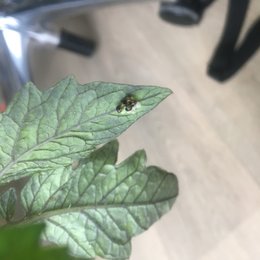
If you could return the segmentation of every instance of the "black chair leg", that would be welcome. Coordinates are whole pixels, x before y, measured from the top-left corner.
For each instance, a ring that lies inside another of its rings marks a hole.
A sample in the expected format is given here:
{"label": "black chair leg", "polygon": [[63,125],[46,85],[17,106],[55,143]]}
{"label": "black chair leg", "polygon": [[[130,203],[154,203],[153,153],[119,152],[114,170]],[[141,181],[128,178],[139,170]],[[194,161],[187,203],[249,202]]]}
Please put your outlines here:
{"label": "black chair leg", "polygon": [[228,79],[232,76],[249,60],[252,55],[256,52],[260,45],[260,18],[256,20],[256,21],[251,27],[240,46],[237,46],[238,39],[244,22],[249,4],[249,0],[229,0],[229,8],[226,21],[225,28],[222,35],[221,39],[217,47],[209,64],[208,69],[208,75],[215,79],[219,81],[224,81]]}
{"label": "black chair leg", "polygon": [[85,39],[69,32],[64,30],[61,32],[60,39],[60,43],[59,43],[58,47],[86,56],[90,56],[93,54],[96,49],[96,42],[90,39]]}

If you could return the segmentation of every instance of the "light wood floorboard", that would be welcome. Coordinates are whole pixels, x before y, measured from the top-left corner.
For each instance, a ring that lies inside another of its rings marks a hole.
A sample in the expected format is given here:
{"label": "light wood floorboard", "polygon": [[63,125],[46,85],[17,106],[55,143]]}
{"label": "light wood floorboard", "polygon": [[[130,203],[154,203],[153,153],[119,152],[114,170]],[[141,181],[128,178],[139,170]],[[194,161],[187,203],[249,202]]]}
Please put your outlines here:
{"label": "light wood floorboard", "polygon": [[[155,164],[175,173],[179,180],[180,194],[171,212],[164,217],[144,234],[134,239],[132,260],[256,260],[260,259],[260,117],[260,54],[255,55],[245,67],[233,78],[225,84],[220,84],[206,76],[206,66],[219,39],[225,18],[227,3],[223,0],[219,0],[209,9],[200,25],[192,28],[175,27],[163,22],[157,17],[158,3],[149,3],[113,6],[99,9],[78,18],[71,22],[68,28],[73,28],[82,33],[94,35],[99,39],[99,51],[91,58],[86,58],[61,50],[45,49],[37,54],[38,47],[34,47],[34,62],[36,67],[35,82],[43,88],[49,86],[69,74],[74,74],[81,83],[97,80],[136,84],[157,85],[171,88],[174,93],[152,112],[139,121],[120,137],[120,160],[128,156],[136,150],[143,148],[147,151],[149,164]],[[247,20],[246,29],[259,14],[260,2],[255,0],[252,4]]]}

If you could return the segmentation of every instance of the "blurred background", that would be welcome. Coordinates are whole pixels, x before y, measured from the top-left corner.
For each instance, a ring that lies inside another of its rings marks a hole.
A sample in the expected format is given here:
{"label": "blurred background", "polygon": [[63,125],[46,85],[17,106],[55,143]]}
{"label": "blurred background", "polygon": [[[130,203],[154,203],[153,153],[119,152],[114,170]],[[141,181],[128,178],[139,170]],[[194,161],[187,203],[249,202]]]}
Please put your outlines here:
{"label": "blurred background", "polygon": [[[30,49],[30,63],[33,70],[33,81],[41,90],[48,87],[70,74],[75,75],[80,84],[98,80],[141,85],[156,85],[170,88],[175,92],[149,114],[140,120],[120,137],[120,161],[139,149],[145,149],[148,156],[148,164],[155,164],[176,174],[179,180],[180,194],[172,210],[146,232],[133,240],[133,251],[131,260],[221,260],[260,260],[260,72],[260,52],[256,53],[252,58],[234,77],[223,83],[218,82],[207,76],[207,66],[222,33],[228,5],[227,1],[221,0],[215,2],[208,9],[199,25],[188,27],[176,26],[161,20],[158,15],[159,2],[148,2],[106,6],[93,9],[69,20],[60,20],[59,23],[68,30],[95,40],[98,44],[97,49],[91,57],[86,57],[64,50],[32,43]],[[256,0],[251,2],[241,37],[241,40],[252,23],[259,16],[260,2]]]}

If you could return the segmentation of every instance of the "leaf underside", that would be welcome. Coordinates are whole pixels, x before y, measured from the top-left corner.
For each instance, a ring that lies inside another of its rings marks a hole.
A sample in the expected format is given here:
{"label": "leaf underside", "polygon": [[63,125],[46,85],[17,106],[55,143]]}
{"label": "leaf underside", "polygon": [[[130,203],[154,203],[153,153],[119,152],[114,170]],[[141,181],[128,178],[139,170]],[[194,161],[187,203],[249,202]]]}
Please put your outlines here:
{"label": "leaf underside", "polygon": [[[51,170],[66,165],[70,165],[74,159],[85,157],[91,153],[97,145],[106,143],[114,139],[124,131],[139,118],[151,110],[172,92],[168,89],[151,86],[132,86],[128,85],[97,82],[81,85],[77,83],[73,77],[68,77],[53,87],[44,92],[39,91],[32,83],[28,83],[17,95],[5,113],[0,115],[0,183],[6,183],[34,173],[40,171]],[[122,100],[129,95],[133,96],[136,101],[135,106],[128,111],[123,109],[120,113],[116,109]]]}
{"label": "leaf underside", "polygon": [[29,222],[46,222],[46,228],[43,239],[58,245],[68,246],[73,256],[93,259],[98,256],[108,259],[128,259],[131,251],[131,238],[147,229],[164,214],[169,211],[178,193],[177,179],[174,175],[154,166],[146,167],[146,156],[144,151],[138,151],[126,160],[115,167],[119,144],[115,140],[92,153],[87,159],[81,160],[79,166],[74,170],[70,167],[61,168],[45,173],[33,175],[22,191],[21,200]]}

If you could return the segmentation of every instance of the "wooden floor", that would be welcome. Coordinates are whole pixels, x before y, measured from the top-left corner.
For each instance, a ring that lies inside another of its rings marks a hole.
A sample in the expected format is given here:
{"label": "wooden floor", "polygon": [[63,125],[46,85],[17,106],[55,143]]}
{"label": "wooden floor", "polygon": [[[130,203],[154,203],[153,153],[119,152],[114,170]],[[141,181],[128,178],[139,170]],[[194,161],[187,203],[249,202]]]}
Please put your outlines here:
{"label": "wooden floor", "polygon": [[[260,74],[260,56],[259,52],[234,78],[224,84],[220,84],[206,76],[206,66],[221,34],[227,7],[227,1],[219,0],[208,10],[200,26],[189,28],[174,27],[158,19],[158,3],[150,3],[122,5],[101,8],[67,23],[69,28],[95,37],[99,42],[98,52],[91,58],[86,58],[61,50],[56,51],[46,48],[37,54],[38,47],[34,47],[33,63],[36,68],[35,81],[41,88],[49,86],[69,74],[74,74],[81,83],[98,80],[127,83],[164,86],[172,89],[175,93],[153,111],[138,122],[121,136],[120,160],[128,156],[137,149],[146,148],[150,164],[155,164],[175,173],[178,177],[180,186],[180,194],[171,212],[164,217],[144,234],[134,239],[132,260],[260,260]],[[260,11],[260,1],[254,0],[247,18],[246,29]]]}

